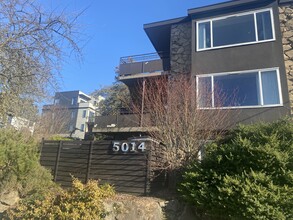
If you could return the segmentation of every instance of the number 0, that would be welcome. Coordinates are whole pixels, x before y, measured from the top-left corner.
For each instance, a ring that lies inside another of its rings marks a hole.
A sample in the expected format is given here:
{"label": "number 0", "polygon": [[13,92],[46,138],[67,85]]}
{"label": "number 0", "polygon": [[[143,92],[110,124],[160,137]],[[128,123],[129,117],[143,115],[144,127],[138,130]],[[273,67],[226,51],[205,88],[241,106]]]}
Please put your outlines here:
{"label": "number 0", "polygon": [[123,152],[127,152],[129,150],[129,146],[128,143],[123,143],[122,142],[121,149]]}

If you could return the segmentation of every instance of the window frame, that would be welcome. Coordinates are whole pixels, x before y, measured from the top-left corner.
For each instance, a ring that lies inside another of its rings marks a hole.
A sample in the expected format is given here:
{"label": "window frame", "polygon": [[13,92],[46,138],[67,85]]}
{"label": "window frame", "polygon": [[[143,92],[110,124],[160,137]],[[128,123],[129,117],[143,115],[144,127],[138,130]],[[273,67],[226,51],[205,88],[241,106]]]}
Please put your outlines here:
{"label": "window frame", "polygon": [[[230,72],[226,72],[216,73],[206,74],[196,75],[196,97],[198,97],[199,96],[198,85],[199,78],[210,77],[211,77],[212,101],[212,107],[200,107],[198,101],[196,105],[198,110],[199,109],[235,109],[256,108],[277,107],[283,106],[283,100],[281,83],[279,67],[274,67],[272,68],[259,69],[249,70],[236,71]],[[235,74],[241,74],[252,73],[254,72],[258,72],[259,82],[260,97],[261,103],[260,105],[240,106],[235,106],[219,107],[215,107],[214,98],[214,76],[221,76]],[[266,72],[269,71],[276,71],[278,89],[279,97],[279,104],[269,104],[265,105],[264,102],[262,84],[262,78],[261,76],[262,72]]]}
{"label": "window frame", "polygon": [[[267,42],[275,41],[276,39],[274,17],[273,9],[271,8],[264,8],[266,9],[255,10],[247,12],[232,14],[230,15],[217,17],[208,19],[200,20],[196,20],[196,37],[196,51],[200,52],[201,51],[211,50],[216,49],[232,47],[245,45],[249,45]],[[225,45],[221,46],[215,46],[214,48],[213,31],[213,21],[221,20],[226,19],[230,17],[250,15],[251,14],[252,14],[254,18],[255,39],[257,39],[254,41],[241,43]],[[272,35],[272,39],[263,40],[259,40],[258,32],[257,19],[256,14],[262,12],[267,12],[265,11],[270,11],[271,21]],[[207,48],[199,48],[199,24],[204,23],[209,21],[210,25],[210,33],[211,37],[210,41],[211,43],[211,47]]]}
{"label": "window frame", "polygon": [[54,99],[54,103],[55,105],[59,105],[60,104],[60,100],[61,99],[58,98]]}
{"label": "window frame", "polygon": [[82,118],[86,118],[87,116],[87,110],[83,110],[82,113]]}
{"label": "window frame", "polygon": [[77,105],[78,103],[78,99],[75,97],[74,96],[71,100],[71,105]]}

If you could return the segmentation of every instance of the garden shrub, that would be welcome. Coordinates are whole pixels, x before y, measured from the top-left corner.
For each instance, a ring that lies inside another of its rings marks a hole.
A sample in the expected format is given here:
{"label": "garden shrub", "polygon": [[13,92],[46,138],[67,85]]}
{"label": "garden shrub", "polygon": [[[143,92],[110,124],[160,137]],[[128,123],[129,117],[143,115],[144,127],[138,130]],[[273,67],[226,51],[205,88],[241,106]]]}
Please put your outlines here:
{"label": "garden shrub", "polygon": [[260,124],[241,126],[229,133],[227,137],[211,144],[206,149],[206,154],[202,161],[194,161],[186,170],[183,176],[183,181],[179,187],[179,191],[186,200],[196,207],[198,211],[218,216],[217,219],[221,216],[226,219],[293,219],[293,126],[292,119],[285,119],[274,123],[268,124]]}
{"label": "garden shrub", "polygon": [[32,137],[24,133],[18,132],[13,129],[0,129],[0,195],[8,192],[13,190],[17,190],[22,197],[40,192],[47,189],[53,185],[52,178],[50,172],[41,166],[39,162],[39,143],[35,141]]}
{"label": "garden shrub", "polygon": [[57,219],[62,220],[97,220],[105,218],[107,214],[104,209],[103,203],[103,199],[114,195],[114,191],[113,187],[107,184],[99,185],[97,181],[91,180],[86,184],[82,184],[78,179],[73,178],[73,187],[68,191],[60,189],[47,193],[43,199],[34,199],[24,200],[20,203],[18,207],[13,210],[9,210],[7,214],[6,218],[11,219],[17,219],[21,220],[32,219],[44,219],[53,220]]}

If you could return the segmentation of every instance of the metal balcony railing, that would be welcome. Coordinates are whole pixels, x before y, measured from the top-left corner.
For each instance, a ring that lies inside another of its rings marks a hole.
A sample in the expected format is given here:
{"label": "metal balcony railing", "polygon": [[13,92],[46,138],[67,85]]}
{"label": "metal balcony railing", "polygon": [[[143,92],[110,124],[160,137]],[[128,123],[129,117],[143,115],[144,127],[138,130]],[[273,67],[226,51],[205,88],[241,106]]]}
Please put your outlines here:
{"label": "metal balcony railing", "polygon": [[162,53],[152,53],[137,55],[121,57],[120,60],[120,64],[132,63],[137,62],[144,62],[148,61],[161,59],[161,57],[166,57],[166,53],[165,55],[162,51]]}
{"label": "metal balcony railing", "polygon": [[113,115],[101,116],[97,116],[95,120],[95,124],[96,128],[114,128],[133,127],[140,127],[140,125],[139,116],[135,114],[130,114],[128,115]]}
{"label": "metal balcony railing", "polygon": [[124,128],[129,127],[127,128],[134,127],[142,127],[149,126],[151,125],[150,120],[151,120],[150,115],[149,113],[143,113],[143,118],[141,114],[142,113],[135,113],[131,110],[126,108],[120,108],[114,111],[113,110],[113,114],[111,114],[103,116],[95,116],[95,122],[94,120],[95,128],[103,129],[106,128]]}
{"label": "metal balcony railing", "polygon": [[139,55],[129,56],[120,58],[120,63],[118,71],[117,69],[118,78],[121,77],[130,76],[140,74],[152,73],[157,72],[162,72],[169,71],[170,69],[170,58],[168,53],[160,52],[162,53],[151,53]]}

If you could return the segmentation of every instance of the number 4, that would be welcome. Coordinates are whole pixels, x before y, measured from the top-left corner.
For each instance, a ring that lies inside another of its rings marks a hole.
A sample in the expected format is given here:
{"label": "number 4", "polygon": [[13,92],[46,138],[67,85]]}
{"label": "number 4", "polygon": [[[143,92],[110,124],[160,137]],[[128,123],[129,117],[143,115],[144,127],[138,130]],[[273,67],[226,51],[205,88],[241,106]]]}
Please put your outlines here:
{"label": "number 4", "polygon": [[145,143],[143,142],[141,143],[140,143],[138,147],[137,148],[137,149],[142,151],[143,153],[145,150]]}

